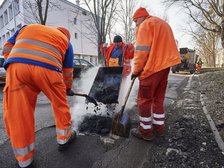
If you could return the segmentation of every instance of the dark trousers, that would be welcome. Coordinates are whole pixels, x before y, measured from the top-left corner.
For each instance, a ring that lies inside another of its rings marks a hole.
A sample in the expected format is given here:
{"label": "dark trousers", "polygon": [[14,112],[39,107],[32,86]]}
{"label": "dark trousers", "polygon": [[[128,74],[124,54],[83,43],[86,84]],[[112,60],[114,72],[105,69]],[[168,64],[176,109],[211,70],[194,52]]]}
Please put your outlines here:
{"label": "dark trousers", "polygon": [[143,136],[150,136],[152,133],[153,129],[159,133],[160,134],[162,134],[164,130],[165,115],[164,108],[164,102],[168,76],[170,69],[171,68],[167,68],[167,69],[162,70],[152,75],[147,78],[140,81],[140,83],[138,95],[138,107],[140,123],[140,132],[141,132]]}

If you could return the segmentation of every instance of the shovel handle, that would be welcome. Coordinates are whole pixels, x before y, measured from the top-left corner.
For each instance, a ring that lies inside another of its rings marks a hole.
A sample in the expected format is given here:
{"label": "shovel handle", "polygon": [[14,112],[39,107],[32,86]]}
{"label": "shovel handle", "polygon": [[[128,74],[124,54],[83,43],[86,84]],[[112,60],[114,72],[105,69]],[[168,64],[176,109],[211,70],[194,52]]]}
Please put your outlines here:
{"label": "shovel handle", "polygon": [[130,85],[125,98],[125,101],[121,109],[120,113],[120,117],[124,116],[123,115],[124,110],[128,99],[131,91],[136,78],[135,76],[132,80],[131,85]]}
{"label": "shovel handle", "polygon": [[77,93],[72,94],[78,96],[87,97],[88,95],[87,94]]}
{"label": "shovel handle", "polygon": [[73,95],[85,97],[88,101],[92,103],[96,106],[98,106],[98,105],[95,99],[91,97],[86,94],[78,93],[74,93]]}

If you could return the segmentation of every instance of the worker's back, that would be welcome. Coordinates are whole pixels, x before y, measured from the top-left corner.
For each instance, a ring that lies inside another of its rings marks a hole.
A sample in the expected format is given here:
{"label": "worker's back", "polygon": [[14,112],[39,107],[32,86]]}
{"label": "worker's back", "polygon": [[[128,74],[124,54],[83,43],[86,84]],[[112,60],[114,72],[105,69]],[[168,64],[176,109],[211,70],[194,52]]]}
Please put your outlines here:
{"label": "worker's back", "polygon": [[7,59],[7,62],[19,62],[39,64],[42,65],[42,63],[55,67],[57,70],[57,67],[60,71],[62,68],[62,62],[64,58],[65,53],[68,48],[68,40],[65,35],[56,28],[37,24],[36,24],[32,24],[22,28],[19,32],[16,38],[16,42],[11,51]]}

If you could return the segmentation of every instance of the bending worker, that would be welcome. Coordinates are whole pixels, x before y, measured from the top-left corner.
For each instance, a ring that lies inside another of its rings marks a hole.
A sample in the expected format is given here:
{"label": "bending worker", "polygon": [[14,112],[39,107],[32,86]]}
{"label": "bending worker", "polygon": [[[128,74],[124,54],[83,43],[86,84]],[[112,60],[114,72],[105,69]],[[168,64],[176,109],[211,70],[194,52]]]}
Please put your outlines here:
{"label": "bending worker", "polygon": [[166,22],[159,18],[149,15],[145,8],[140,7],[133,15],[133,19],[136,24],[137,28],[136,33],[136,46],[134,56],[134,65],[133,72],[131,76],[132,79],[138,76],[140,82],[137,101],[138,107],[139,116],[140,124],[138,128],[134,128],[131,132],[135,137],[146,140],[152,140],[154,137],[153,133],[154,133],[160,136],[164,135],[165,122],[164,105],[164,101],[169,71],[172,66],[181,63],[180,58],[174,37],[173,33],[170,27]]}
{"label": "bending worker", "polygon": [[65,149],[69,143],[75,139],[76,133],[71,128],[71,118],[69,106],[67,100],[66,95],[73,95],[72,87],[73,77],[73,49],[70,41],[70,33],[65,27],[50,27],[36,24],[32,24],[23,27],[14,34],[5,44],[3,50],[3,54],[6,59],[4,66],[6,70],[6,83],[4,89],[4,117],[5,127],[13,149],[16,158],[20,167],[31,167],[34,153],[35,132],[34,121],[34,113],[38,94],[42,91],[47,96],[51,103],[54,113],[56,127],[57,143],[59,144],[58,149],[61,150]]}
{"label": "bending worker", "polygon": [[123,66],[123,76],[127,76],[129,75],[131,71],[131,67],[130,60],[133,59],[134,53],[134,48],[133,44],[127,44],[123,43],[122,37],[118,35],[116,35],[113,40],[113,43],[109,45],[108,47],[106,42],[101,49],[101,53],[105,56],[105,66],[109,67],[118,66]]}

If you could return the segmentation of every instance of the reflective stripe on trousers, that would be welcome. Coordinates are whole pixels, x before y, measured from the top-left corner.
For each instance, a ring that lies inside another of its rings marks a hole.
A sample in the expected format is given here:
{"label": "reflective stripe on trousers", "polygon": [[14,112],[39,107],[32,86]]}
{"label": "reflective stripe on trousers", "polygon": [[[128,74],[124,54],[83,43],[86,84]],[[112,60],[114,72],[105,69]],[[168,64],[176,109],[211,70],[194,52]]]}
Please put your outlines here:
{"label": "reflective stripe on trousers", "polygon": [[72,131],[71,127],[68,128],[64,130],[57,128],[56,127],[57,139],[57,143],[60,144],[65,144],[69,139],[71,135]]}
{"label": "reflective stripe on trousers", "polygon": [[151,121],[151,117],[143,117],[139,116],[140,126],[141,127],[143,128],[141,129],[148,130],[149,129],[150,130],[152,126]]}
{"label": "reflective stripe on trousers", "polygon": [[[143,117],[139,116],[140,125],[143,129],[147,130],[145,129],[150,129],[152,128],[152,124],[155,125],[164,125],[165,119],[165,114],[153,114],[153,116],[151,117]],[[152,118],[154,119],[151,119]]]}
{"label": "reflective stripe on trousers", "polygon": [[18,161],[19,166],[21,167],[25,167],[29,166],[32,162],[33,161],[33,157],[25,161]]}
{"label": "reflective stripe on trousers", "polygon": [[33,160],[33,159],[32,155],[33,157],[34,147],[34,143],[31,144],[23,148],[14,148],[13,146],[13,150],[14,154],[18,161],[19,166],[21,167],[25,167],[29,165],[30,165]]}
{"label": "reflective stripe on trousers", "polygon": [[153,124],[156,125],[161,126],[159,125],[164,125],[165,119],[165,114],[164,113],[162,114],[155,114],[153,111]]}

